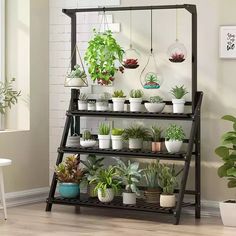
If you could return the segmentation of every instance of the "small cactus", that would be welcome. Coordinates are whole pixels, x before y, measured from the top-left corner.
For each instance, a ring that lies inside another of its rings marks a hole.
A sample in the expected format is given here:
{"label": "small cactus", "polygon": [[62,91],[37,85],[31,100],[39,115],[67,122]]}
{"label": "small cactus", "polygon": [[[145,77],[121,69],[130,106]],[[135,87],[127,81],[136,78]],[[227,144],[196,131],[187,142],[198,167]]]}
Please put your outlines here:
{"label": "small cactus", "polygon": [[91,135],[90,131],[86,130],[84,131],[82,136],[83,140],[91,140],[92,135]]}

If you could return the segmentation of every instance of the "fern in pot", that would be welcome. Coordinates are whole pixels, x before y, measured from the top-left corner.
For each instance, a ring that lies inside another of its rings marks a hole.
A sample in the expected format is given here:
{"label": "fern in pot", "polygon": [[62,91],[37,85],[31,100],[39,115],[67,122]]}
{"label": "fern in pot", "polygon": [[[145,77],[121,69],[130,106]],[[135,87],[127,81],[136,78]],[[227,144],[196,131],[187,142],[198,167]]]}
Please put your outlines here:
{"label": "fern in pot", "polygon": [[70,156],[66,158],[64,162],[60,163],[59,165],[55,167],[55,173],[59,182],[59,192],[62,197],[69,198],[75,198],[79,196],[80,192],[80,183],[84,175],[84,171],[79,168],[79,161],[76,154],[75,156]]}
{"label": "fern in pot", "polygon": [[183,98],[188,92],[186,88],[185,89],[183,84],[182,86],[178,87],[178,86],[173,87],[170,92],[174,97],[174,99],[172,99],[173,107],[173,113],[184,113],[184,111],[185,99]]}
{"label": "fern in pot", "polygon": [[96,145],[96,141],[92,136],[90,131],[89,130],[85,130],[82,135],[82,138],[80,140],[80,144],[82,147],[86,147],[86,148],[95,146]]}
{"label": "fern in pot", "polygon": [[99,132],[98,136],[99,142],[99,148],[102,149],[109,149],[110,147],[110,138],[111,140],[110,133],[110,126],[108,124],[102,123],[99,126]]}
{"label": "fern in pot", "polygon": [[88,96],[86,94],[82,93],[80,93],[78,102],[78,106],[79,110],[87,110],[87,104]]}
{"label": "fern in pot", "polygon": [[155,152],[160,152],[162,148],[161,136],[163,131],[162,128],[157,126],[158,125],[153,125],[150,130],[150,136],[152,140],[152,151]]}
{"label": "fern in pot", "polygon": [[175,124],[172,124],[166,129],[165,134],[165,145],[169,153],[178,153],[180,150],[182,146],[184,138],[185,138],[185,134],[182,127]]}
{"label": "fern in pot", "polygon": [[122,135],[124,131],[124,129],[122,129],[114,128],[113,130],[112,128],[112,133],[111,137],[112,143],[112,149],[117,150],[119,150],[123,148],[123,144]]}
{"label": "fern in pot", "polygon": [[109,104],[110,94],[106,92],[102,94],[98,99],[96,103],[96,110],[99,111],[105,111],[109,110]]}
{"label": "fern in pot", "polygon": [[106,169],[100,169],[94,177],[90,182],[90,184],[91,184],[95,183],[96,187],[95,188],[95,192],[96,190],[98,194],[98,198],[100,201],[105,203],[110,202],[114,199],[115,193],[117,193],[120,187],[121,182],[120,181],[118,178],[116,170],[116,167],[112,166],[110,166]]}
{"label": "fern in pot", "polygon": [[125,129],[123,135],[122,135],[124,140],[128,140],[129,144],[129,149],[133,149],[137,150],[142,149],[143,145],[143,141],[149,138],[149,134],[148,129],[147,129],[141,125],[137,124],[133,124],[128,128]]}
{"label": "fern in pot", "polygon": [[131,90],[129,95],[130,95],[129,101],[130,103],[130,111],[133,112],[138,112],[142,111],[142,102],[144,94],[142,90],[133,90],[135,89]]}
{"label": "fern in pot", "polygon": [[134,162],[132,163],[129,159],[127,164],[126,164],[121,160],[117,160],[117,162],[118,162],[116,167],[118,174],[118,176],[120,176],[122,184],[125,185],[125,190],[122,195],[123,195],[123,204],[128,205],[135,205],[136,203],[136,196],[138,196],[140,195],[139,190],[137,186],[140,180],[142,175],[141,174],[142,170],[139,169],[139,164],[138,162]]}
{"label": "fern in pot", "polygon": [[124,104],[126,96],[125,96],[123,91],[121,90],[118,90],[114,91],[114,92],[112,96],[113,106],[113,110],[116,111],[124,111]]}
{"label": "fern in pot", "polygon": [[81,160],[80,162],[86,167],[83,169],[84,173],[83,183],[86,184],[87,184],[88,188],[87,191],[90,197],[97,197],[97,192],[95,191],[96,183],[90,183],[90,182],[96,175],[99,170],[104,166],[102,162],[103,162],[104,158],[99,158],[95,156],[97,155],[90,154],[85,161]]}
{"label": "fern in pot", "polygon": [[163,102],[163,98],[162,98],[159,96],[152,96],[151,98],[150,96],[149,102],[145,102],[145,108],[149,111],[147,112],[157,113],[162,112],[165,106],[165,103]]}

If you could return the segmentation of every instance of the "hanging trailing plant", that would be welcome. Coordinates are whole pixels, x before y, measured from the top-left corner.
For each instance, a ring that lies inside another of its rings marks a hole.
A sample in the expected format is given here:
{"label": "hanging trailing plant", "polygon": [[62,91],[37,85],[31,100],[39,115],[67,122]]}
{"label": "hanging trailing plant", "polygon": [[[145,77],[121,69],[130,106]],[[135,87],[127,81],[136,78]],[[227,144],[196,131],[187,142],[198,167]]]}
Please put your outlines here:
{"label": "hanging trailing plant", "polygon": [[102,85],[109,85],[114,79],[115,73],[119,70],[123,73],[123,67],[117,67],[116,64],[117,61],[122,62],[123,58],[124,51],[113,36],[112,31],[108,30],[104,32],[97,32],[94,28],[94,37],[89,41],[89,45],[85,54],[84,59],[89,67],[88,71],[90,75],[92,80],[97,82]]}

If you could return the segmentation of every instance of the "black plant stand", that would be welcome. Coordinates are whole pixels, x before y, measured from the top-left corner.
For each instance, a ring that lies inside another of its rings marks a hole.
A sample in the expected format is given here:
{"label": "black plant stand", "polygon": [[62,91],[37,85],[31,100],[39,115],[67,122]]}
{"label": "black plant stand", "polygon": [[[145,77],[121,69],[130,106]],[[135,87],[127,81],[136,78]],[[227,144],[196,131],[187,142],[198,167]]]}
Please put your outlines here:
{"label": "black plant stand", "polygon": [[[127,7],[105,8],[73,9],[65,9],[62,11],[71,18],[71,50],[76,46],[76,12],[83,12],[116,11],[145,10],[177,9],[180,8],[185,9],[192,14],[192,101],[185,104],[192,107],[192,112],[183,114],[163,113],[135,112],[94,111],[82,111],[78,110],[78,103],[79,89],[71,89],[71,99],[69,109],[66,114],[66,119],[60,147],[58,149],[58,156],[56,165],[61,163],[65,153],[86,154],[94,154],[106,156],[121,156],[131,158],[141,158],[156,159],[180,161],[184,163],[183,173],[179,189],[175,190],[178,195],[176,208],[163,208],[156,204],[151,204],[139,199],[135,206],[131,206],[123,205],[121,197],[117,197],[110,203],[102,203],[95,199],[91,199],[85,194],[81,194],[78,199],[67,199],[60,197],[55,197],[55,192],[57,184],[56,176],[54,173],[47,202],[46,211],[51,211],[52,204],[58,204],[79,206],[111,208],[171,214],[174,215],[174,224],[179,224],[182,207],[195,206],[195,217],[200,218],[201,212],[200,169],[201,160],[200,149],[200,113],[203,94],[202,92],[197,91],[197,14],[195,5],[165,5],[161,6],[147,6]],[[80,132],[80,116],[93,117],[107,117],[133,119],[151,119],[174,120],[181,120],[191,122],[190,138],[184,141],[188,143],[187,151],[173,154],[166,152],[152,152],[148,150],[135,151],[127,149],[117,151],[111,149],[85,148],[81,147],[75,148],[65,146],[70,129],[73,132]],[[195,162],[195,186],[194,190],[186,190],[186,185],[190,167],[190,163],[193,158]],[[195,195],[195,203],[183,203],[184,194]],[[72,68],[76,63],[76,55],[73,55],[72,62]],[[171,101],[166,101],[166,105],[171,105]]]}

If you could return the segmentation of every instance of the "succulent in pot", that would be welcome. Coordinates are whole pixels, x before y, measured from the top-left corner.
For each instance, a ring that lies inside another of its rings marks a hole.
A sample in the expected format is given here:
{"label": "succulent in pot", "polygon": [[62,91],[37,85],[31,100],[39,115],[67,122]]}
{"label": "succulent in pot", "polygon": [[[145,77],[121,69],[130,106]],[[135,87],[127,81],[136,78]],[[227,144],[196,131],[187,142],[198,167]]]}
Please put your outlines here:
{"label": "succulent in pot", "polygon": [[110,98],[110,94],[106,92],[102,94],[99,98],[96,103],[96,110],[99,111],[105,111],[109,110],[109,104],[108,102]]}
{"label": "succulent in pot", "polygon": [[159,96],[152,96],[154,97],[150,97],[149,102],[147,102],[144,104],[146,108],[149,111],[147,112],[157,113],[162,112],[165,106],[165,103],[164,103],[162,98]]}
{"label": "succulent in pot", "polygon": [[88,111],[92,111],[96,110],[96,101],[94,100],[89,100],[87,105],[88,107]]}
{"label": "succulent in pot", "polygon": [[143,145],[143,141],[149,138],[149,133],[147,129],[141,125],[137,124],[133,124],[128,128],[125,129],[123,135],[122,135],[124,140],[128,140],[129,142],[129,149],[135,149],[137,150],[142,149]]}
{"label": "succulent in pot", "polygon": [[123,148],[123,144],[122,135],[124,131],[124,129],[113,128],[112,131],[111,139],[112,141],[112,149],[117,150],[119,150]]}
{"label": "succulent in pot", "polygon": [[67,87],[86,87],[88,86],[87,81],[87,77],[85,72],[81,66],[77,64],[76,64],[71,72],[66,75],[64,86]]}
{"label": "succulent in pot", "polygon": [[[233,123],[233,128],[229,131],[224,134],[223,135],[221,141],[221,146],[217,147],[215,151],[216,154],[220,157],[223,162],[223,166],[222,164],[218,169],[218,174],[220,178],[227,178],[228,182],[228,188],[236,188],[236,148],[235,142],[236,138],[236,117],[229,115],[227,115],[221,118],[224,120],[229,121]],[[226,226],[236,227],[236,199],[232,199],[222,202],[220,202],[220,212],[223,223]]]}
{"label": "succulent in pot", "polygon": [[79,196],[80,192],[80,183],[84,175],[84,173],[79,167],[79,161],[76,154],[72,156],[66,157],[65,161],[61,163],[57,166],[55,168],[55,173],[59,182],[59,192],[62,197],[69,198],[75,198]]}
{"label": "succulent in pot", "polygon": [[175,188],[178,186],[177,175],[180,173],[176,174],[174,165],[171,167],[170,167],[166,165],[162,165],[159,175],[159,184],[162,189],[162,193],[160,197],[160,206],[162,207],[171,208],[175,207],[176,201],[174,193]]}
{"label": "succulent in pot", "polygon": [[99,142],[99,148],[102,149],[109,149],[110,147],[110,138],[111,140],[110,133],[110,126],[108,124],[102,123],[99,126],[99,132],[98,136]]}
{"label": "succulent in pot", "polygon": [[135,69],[139,67],[138,60],[139,59],[133,58],[129,58],[125,60],[124,59],[123,63],[122,63],[125,68],[130,69]]}
{"label": "succulent in pot", "polygon": [[90,154],[85,161],[81,160],[80,162],[86,167],[83,169],[84,173],[83,183],[86,184],[87,184],[88,188],[87,191],[90,197],[97,197],[97,193],[95,190],[96,185],[95,182],[90,184],[90,182],[96,175],[99,170],[104,166],[102,162],[103,162],[104,158],[99,158],[95,156],[97,155],[91,154]]}
{"label": "succulent in pot", "polygon": [[173,87],[170,92],[174,97],[174,99],[172,99],[173,107],[173,113],[184,113],[184,109],[185,99],[183,98],[188,92],[184,86],[185,85],[183,85],[179,87],[177,86]]}
{"label": "succulent in pot", "polygon": [[126,164],[121,160],[117,160],[117,164],[116,168],[118,173],[118,176],[120,176],[121,181],[124,186],[125,184],[125,190],[123,193],[123,204],[130,205],[135,205],[136,203],[136,196],[139,196],[140,194],[139,190],[137,186],[140,180],[142,175],[141,174],[142,170],[139,169],[139,164],[138,162],[134,162],[132,163],[129,159],[127,164]]}
{"label": "succulent in pot", "polygon": [[121,183],[117,176],[116,167],[112,166],[110,166],[106,169],[100,169],[94,177],[90,182],[90,184],[96,183],[95,192],[96,190],[98,194],[98,198],[100,201],[105,203],[110,202],[114,199],[115,193],[118,192],[118,191],[120,187],[120,183]]}
{"label": "succulent in pot", "polygon": [[87,110],[87,104],[88,96],[86,94],[82,93],[79,95],[78,106],[79,110]]}
{"label": "succulent in pot", "polygon": [[144,193],[145,198],[146,202],[151,203],[157,203],[159,202],[161,190],[158,183],[159,179],[159,174],[161,167],[161,165],[158,160],[155,162],[149,163],[145,169],[143,171],[143,175],[145,179],[147,187],[147,188]]}
{"label": "succulent in pot", "polygon": [[151,126],[150,132],[150,136],[152,140],[152,151],[155,152],[160,152],[162,148],[161,135],[163,131],[162,128],[157,126],[158,125],[155,125]]}
{"label": "succulent in pot", "polygon": [[144,94],[142,90],[133,90],[135,89],[131,90],[129,95],[130,95],[129,101],[130,103],[130,111],[133,112],[138,112],[142,111],[142,102]]}
{"label": "succulent in pot", "polygon": [[165,145],[169,153],[175,153],[179,152],[182,146],[184,138],[185,138],[185,134],[182,127],[175,124],[172,124],[166,129],[165,134]]}
{"label": "succulent in pot", "polygon": [[116,111],[124,111],[124,104],[126,96],[125,96],[123,91],[121,90],[118,90],[114,91],[114,92],[112,96],[113,106],[113,110]]}
{"label": "succulent in pot", "polygon": [[92,147],[96,145],[96,140],[94,139],[93,138],[90,131],[89,130],[85,130],[82,135],[82,137],[80,141],[80,145],[87,148],[90,147]]}

